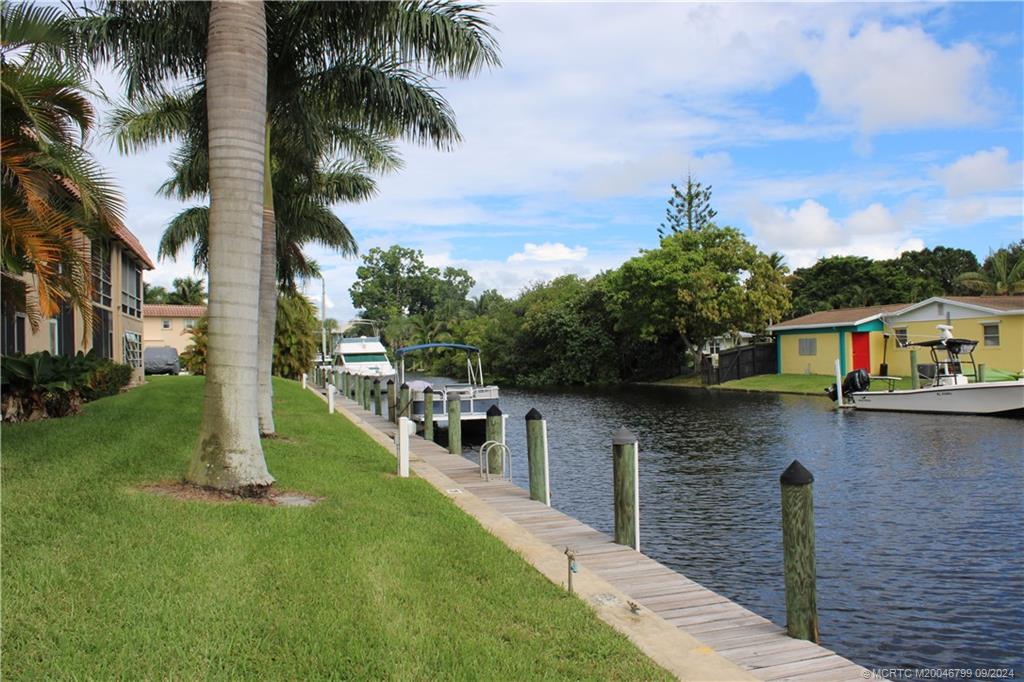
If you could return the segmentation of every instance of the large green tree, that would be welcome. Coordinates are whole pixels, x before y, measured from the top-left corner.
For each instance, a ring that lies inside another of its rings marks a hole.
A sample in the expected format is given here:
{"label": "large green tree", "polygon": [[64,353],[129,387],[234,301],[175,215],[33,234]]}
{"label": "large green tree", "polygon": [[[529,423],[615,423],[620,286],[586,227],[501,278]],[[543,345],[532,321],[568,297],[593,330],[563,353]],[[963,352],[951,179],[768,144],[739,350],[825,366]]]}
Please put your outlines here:
{"label": "large green tree", "polygon": [[1019,245],[1013,245],[990,253],[981,269],[976,271],[963,273],[958,279],[958,283],[977,294],[990,295],[1004,295],[1015,294],[1024,292],[1024,258],[1012,251],[1015,246],[1020,247],[1024,242]]}
{"label": "large green tree", "polygon": [[185,305],[205,305],[207,301],[204,280],[190,277],[184,277],[182,278],[175,278],[172,283],[172,290],[166,295],[166,302],[170,304]]}
{"label": "large green tree", "polygon": [[773,265],[769,257],[760,252],[736,229],[710,224],[699,230],[690,230],[665,237],[658,248],[647,251],[628,261],[612,275],[620,325],[634,330],[640,338],[654,340],[676,332],[688,351],[696,356],[704,343],[715,336],[742,331],[759,332],[788,312],[790,295],[782,275]]}

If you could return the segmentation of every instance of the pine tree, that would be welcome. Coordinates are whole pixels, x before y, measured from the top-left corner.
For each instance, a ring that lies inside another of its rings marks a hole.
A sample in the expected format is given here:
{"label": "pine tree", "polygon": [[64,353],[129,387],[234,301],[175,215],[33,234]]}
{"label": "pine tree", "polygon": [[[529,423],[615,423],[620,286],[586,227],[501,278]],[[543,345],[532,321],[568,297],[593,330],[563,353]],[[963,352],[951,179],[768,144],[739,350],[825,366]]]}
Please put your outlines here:
{"label": "pine tree", "polygon": [[666,212],[666,220],[658,229],[659,236],[663,238],[670,234],[674,234],[687,230],[699,230],[706,226],[718,214],[710,205],[712,186],[704,188],[700,182],[694,181],[692,174],[688,173],[685,192],[681,191],[677,185],[671,184],[673,195],[669,200]]}

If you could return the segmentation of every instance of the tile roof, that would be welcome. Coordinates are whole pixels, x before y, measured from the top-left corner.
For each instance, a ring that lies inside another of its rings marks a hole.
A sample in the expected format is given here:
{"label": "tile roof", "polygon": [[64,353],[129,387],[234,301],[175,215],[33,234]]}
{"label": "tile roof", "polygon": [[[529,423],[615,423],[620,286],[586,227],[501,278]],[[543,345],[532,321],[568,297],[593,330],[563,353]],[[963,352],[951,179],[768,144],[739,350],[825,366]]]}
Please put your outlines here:
{"label": "tile roof", "polygon": [[179,317],[195,319],[201,317],[206,314],[207,308],[205,305],[187,305],[165,304],[144,304],[143,309],[144,316],[163,317]]}
{"label": "tile roof", "polygon": [[850,325],[876,317],[882,314],[894,312],[904,309],[911,304],[901,303],[857,308],[838,309],[816,312],[773,325],[771,329],[783,329],[807,327],[811,326]]}
{"label": "tile roof", "polygon": [[155,270],[155,265],[135,235],[124,225],[118,220],[114,225],[112,230],[115,237],[124,243],[125,246],[137,257],[138,257],[146,269],[151,270]]}

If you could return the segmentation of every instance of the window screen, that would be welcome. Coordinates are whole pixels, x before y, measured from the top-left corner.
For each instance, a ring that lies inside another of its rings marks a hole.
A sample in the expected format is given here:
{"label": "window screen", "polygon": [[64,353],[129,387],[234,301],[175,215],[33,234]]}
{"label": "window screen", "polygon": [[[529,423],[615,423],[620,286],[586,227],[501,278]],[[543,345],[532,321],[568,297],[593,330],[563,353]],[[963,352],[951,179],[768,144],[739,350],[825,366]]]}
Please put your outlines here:
{"label": "window screen", "polygon": [[813,356],[817,355],[816,348],[817,339],[813,338],[801,338],[799,341],[799,355],[806,356]]}

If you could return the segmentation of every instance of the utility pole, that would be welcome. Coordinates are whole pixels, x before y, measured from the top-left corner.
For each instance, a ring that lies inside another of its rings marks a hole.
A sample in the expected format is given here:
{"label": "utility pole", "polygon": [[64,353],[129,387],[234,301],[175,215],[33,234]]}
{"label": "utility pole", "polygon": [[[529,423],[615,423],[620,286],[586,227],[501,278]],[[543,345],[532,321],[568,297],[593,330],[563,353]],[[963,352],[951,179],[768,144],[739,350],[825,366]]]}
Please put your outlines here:
{"label": "utility pole", "polygon": [[326,363],[327,359],[327,340],[326,317],[326,287],[324,278],[321,278],[322,286],[321,315],[322,359],[322,361]]}

